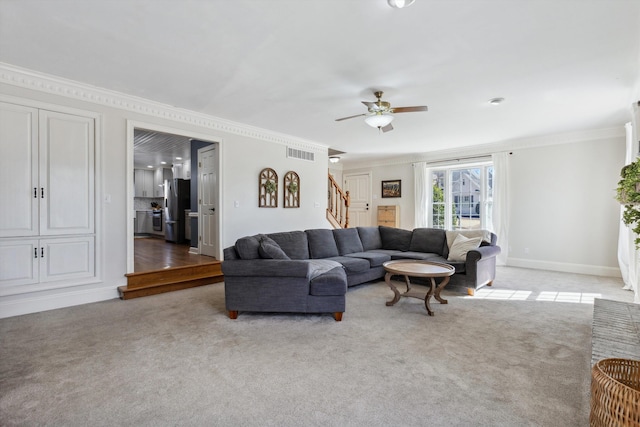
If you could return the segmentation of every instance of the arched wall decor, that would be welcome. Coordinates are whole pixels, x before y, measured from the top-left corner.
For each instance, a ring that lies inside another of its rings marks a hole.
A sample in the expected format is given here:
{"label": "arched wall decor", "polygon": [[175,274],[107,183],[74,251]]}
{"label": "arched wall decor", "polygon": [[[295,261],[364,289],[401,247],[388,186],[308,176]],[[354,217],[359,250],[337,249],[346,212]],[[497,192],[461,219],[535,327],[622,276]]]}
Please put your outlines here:
{"label": "arched wall decor", "polygon": [[300,208],[300,179],[297,173],[293,171],[290,171],[285,174],[284,179],[284,208]]}
{"label": "arched wall decor", "polygon": [[260,172],[259,179],[259,207],[277,208],[278,204],[278,175],[272,168],[265,168]]}

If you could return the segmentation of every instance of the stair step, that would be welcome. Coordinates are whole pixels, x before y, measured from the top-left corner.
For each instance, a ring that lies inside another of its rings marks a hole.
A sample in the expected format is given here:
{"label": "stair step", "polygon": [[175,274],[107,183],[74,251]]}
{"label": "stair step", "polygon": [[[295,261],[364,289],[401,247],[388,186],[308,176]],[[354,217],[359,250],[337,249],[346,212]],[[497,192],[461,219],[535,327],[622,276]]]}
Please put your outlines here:
{"label": "stair step", "polygon": [[211,262],[188,266],[176,267],[146,272],[134,273],[126,274],[127,280],[127,285],[119,287],[118,290],[121,299],[128,299],[152,295],[220,282],[224,280],[220,261],[215,261]]}

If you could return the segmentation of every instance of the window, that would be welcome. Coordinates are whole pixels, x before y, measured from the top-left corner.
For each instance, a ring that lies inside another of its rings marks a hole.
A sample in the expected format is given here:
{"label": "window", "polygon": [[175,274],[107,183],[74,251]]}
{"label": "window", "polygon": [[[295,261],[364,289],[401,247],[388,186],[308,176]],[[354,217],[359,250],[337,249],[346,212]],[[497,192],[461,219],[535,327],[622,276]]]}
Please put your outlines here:
{"label": "window", "polygon": [[490,228],[492,217],[493,181],[493,167],[491,163],[462,167],[458,166],[447,168],[434,169],[431,174],[432,184],[432,227],[436,228],[456,230],[461,229],[479,229]]}

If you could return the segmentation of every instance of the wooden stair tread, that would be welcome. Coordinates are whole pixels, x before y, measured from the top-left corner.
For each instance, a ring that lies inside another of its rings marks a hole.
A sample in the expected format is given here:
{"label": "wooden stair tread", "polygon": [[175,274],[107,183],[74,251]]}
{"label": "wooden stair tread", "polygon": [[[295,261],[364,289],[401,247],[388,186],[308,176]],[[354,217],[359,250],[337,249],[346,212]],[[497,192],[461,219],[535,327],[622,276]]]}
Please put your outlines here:
{"label": "wooden stair tread", "polygon": [[215,261],[208,263],[202,263],[189,266],[182,266],[144,272],[137,272],[126,274],[127,280],[127,285],[118,287],[118,291],[121,299],[129,299],[139,297],[152,295],[199,286],[222,282],[224,279],[221,269],[221,261]]}

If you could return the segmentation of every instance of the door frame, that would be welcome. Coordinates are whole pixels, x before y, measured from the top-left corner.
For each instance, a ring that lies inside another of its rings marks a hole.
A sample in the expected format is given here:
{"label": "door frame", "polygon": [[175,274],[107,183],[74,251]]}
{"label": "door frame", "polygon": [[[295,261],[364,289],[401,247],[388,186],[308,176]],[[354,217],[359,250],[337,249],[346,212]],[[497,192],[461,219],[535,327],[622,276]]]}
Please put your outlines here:
{"label": "door frame", "polygon": [[355,173],[343,174],[342,181],[343,179],[342,186],[343,190],[347,179],[351,177],[364,175],[368,176],[369,183],[369,187],[367,191],[367,197],[369,209],[368,210],[368,214],[369,226],[372,222],[372,210],[373,212],[372,199],[373,186],[372,179],[372,171],[362,172]]}
{"label": "door frame", "polygon": [[222,256],[221,250],[223,239],[223,231],[222,227],[224,210],[221,201],[224,200],[223,193],[223,163],[222,161],[223,139],[219,137],[167,126],[127,119],[126,122],[126,194],[126,222],[127,244],[126,252],[127,256],[127,273],[134,273],[134,232],[133,228],[134,208],[134,133],[135,129],[142,129],[177,135],[212,143],[216,145],[218,149],[217,166],[219,172],[218,179],[218,197],[217,204],[220,208],[216,226],[219,231],[218,236],[216,259],[221,260]]}

